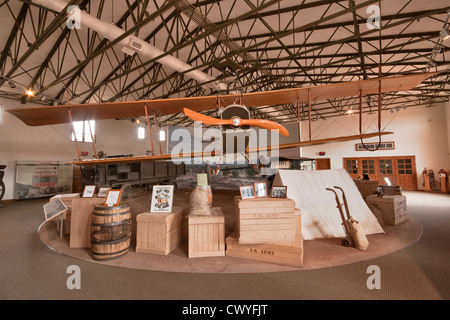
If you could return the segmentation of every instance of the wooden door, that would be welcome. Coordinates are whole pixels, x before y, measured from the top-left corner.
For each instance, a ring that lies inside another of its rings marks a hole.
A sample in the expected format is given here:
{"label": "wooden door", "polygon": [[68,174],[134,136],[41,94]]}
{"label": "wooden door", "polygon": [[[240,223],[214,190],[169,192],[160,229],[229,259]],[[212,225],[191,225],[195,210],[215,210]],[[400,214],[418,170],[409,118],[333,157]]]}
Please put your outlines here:
{"label": "wooden door", "polygon": [[408,157],[396,157],[395,161],[397,174],[397,183],[401,186],[402,190],[417,190],[417,176],[415,162],[415,156],[410,156]]}
{"label": "wooden door", "polygon": [[388,179],[392,186],[393,185],[398,185],[396,172],[395,171],[395,159],[391,157],[392,158],[379,158],[378,161],[378,176],[379,174],[378,180],[381,186],[382,185],[387,185],[386,177]]}
{"label": "wooden door", "polygon": [[380,185],[387,185],[385,178],[387,177],[392,185],[399,185],[402,190],[417,190],[417,176],[414,156],[397,156],[395,157],[377,157],[355,158],[343,158],[343,166],[354,180],[355,179],[362,178],[366,173],[368,175],[370,180],[377,180]]}
{"label": "wooden door", "polygon": [[315,160],[315,169],[318,170],[326,170],[331,169],[331,162],[330,158],[319,158]]}

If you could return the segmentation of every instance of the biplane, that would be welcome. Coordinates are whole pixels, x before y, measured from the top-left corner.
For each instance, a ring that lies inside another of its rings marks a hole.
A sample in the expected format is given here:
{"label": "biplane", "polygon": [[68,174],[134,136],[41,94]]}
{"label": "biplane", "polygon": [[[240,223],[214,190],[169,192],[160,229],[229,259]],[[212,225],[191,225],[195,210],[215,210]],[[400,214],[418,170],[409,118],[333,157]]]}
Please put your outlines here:
{"label": "biplane", "polygon": [[[77,121],[133,118],[146,117],[153,153],[154,151],[150,125],[150,117],[154,116],[157,125],[157,116],[181,113],[195,121],[199,121],[203,124],[233,128],[241,128],[253,126],[278,132],[286,137],[290,133],[280,124],[268,120],[258,119],[250,119],[248,109],[259,106],[293,104],[298,107],[300,103],[308,103],[309,140],[259,148],[267,150],[275,148],[284,149],[377,137],[394,133],[381,130],[381,97],[383,93],[411,90],[436,73],[419,73],[392,77],[383,77],[364,80],[316,86],[284,89],[271,91],[195,97],[160,99],[124,102],[114,102],[87,104],[74,104],[51,106],[25,107],[6,110],[29,126],[40,126],[70,123]],[[311,136],[311,104],[316,101],[359,96],[359,134],[348,136],[341,136],[314,140]],[[77,145],[78,160],[69,163],[81,166],[89,166],[147,161],[167,160],[202,157],[202,153],[162,154],[109,158],[99,158],[94,151],[96,158],[88,159],[82,159]],[[362,96],[379,94],[378,119],[378,132],[362,133]],[[215,109],[220,110],[221,118],[216,118],[200,113]],[[247,149],[246,152],[254,152],[258,150]]]}

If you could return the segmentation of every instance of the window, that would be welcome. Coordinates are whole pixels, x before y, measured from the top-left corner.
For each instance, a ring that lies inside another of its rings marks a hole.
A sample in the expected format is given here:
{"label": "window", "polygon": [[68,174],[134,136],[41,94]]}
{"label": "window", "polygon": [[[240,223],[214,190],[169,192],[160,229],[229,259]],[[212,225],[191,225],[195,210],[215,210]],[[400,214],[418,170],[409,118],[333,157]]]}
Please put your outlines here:
{"label": "window", "polygon": [[145,128],[143,127],[138,127],[138,139],[145,139]]}
{"label": "window", "polygon": [[382,174],[389,175],[393,174],[392,159],[380,159],[379,161],[379,165],[380,173]]}
{"label": "window", "polygon": [[[74,121],[73,124],[74,132],[75,130],[76,140],[79,142],[93,142],[92,137],[95,141],[95,120],[90,120],[88,121]],[[71,137],[72,141],[75,141],[75,137],[73,133],[73,131]]]}
{"label": "window", "polygon": [[412,163],[411,159],[398,159],[398,174],[413,174],[412,167]]}
{"label": "window", "polygon": [[356,144],[356,151],[379,150],[394,150],[395,148],[395,144],[392,140],[391,142],[375,143],[363,143],[365,144],[360,143]]}
{"label": "window", "polygon": [[345,165],[346,163],[346,169],[349,174],[357,174],[358,172],[357,164],[357,160],[346,160]]}
{"label": "window", "polygon": [[159,133],[159,141],[166,141],[166,132],[164,130],[160,130]]}
{"label": "window", "polygon": [[375,167],[374,160],[362,160],[362,166],[363,174],[375,174]]}

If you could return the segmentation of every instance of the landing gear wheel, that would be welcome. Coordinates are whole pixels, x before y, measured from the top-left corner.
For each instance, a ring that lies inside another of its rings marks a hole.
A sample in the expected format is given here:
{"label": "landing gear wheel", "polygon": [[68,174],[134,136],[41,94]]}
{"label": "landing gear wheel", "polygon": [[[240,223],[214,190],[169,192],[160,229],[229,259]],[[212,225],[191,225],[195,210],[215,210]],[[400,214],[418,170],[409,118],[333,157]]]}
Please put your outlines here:
{"label": "landing gear wheel", "polygon": [[125,201],[131,198],[132,196],[132,189],[131,185],[127,184],[123,184],[125,185],[122,185],[120,189],[121,189],[121,201]]}
{"label": "landing gear wheel", "polygon": [[2,199],[5,193],[5,185],[3,181],[0,181],[0,200]]}
{"label": "landing gear wheel", "polygon": [[351,246],[351,241],[349,239],[345,238],[344,237],[341,241],[342,246],[348,247]]}

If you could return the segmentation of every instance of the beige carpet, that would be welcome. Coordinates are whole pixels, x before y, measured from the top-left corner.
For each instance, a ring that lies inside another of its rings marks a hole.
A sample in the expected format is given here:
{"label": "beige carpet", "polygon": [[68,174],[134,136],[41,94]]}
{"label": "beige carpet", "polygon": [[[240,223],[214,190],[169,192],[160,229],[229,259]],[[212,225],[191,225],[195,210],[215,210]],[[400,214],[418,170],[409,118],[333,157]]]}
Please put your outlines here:
{"label": "beige carpet", "polygon": [[[39,229],[39,236],[42,242],[54,250],[62,254],[94,263],[132,269],[172,272],[199,273],[263,273],[307,270],[346,265],[379,257],[398,251],[412,244],[420,238],[422,231],[420,224],[414,219],[410,217],[407,221],[395,226],[383,226],[385,234],[368,235],[369,245],[367,251],[361,251],[352,247],[343,247],[340,243],[340,239],[320,239],[304,241],[304,268],[296,268],[279,264],[269,263],[252,260],[236,258],[228,256],[222,257],[188,258],[186,243],[176,249],[166,256],[134,252],[135,239],[132,240],[129,252],[124,256],[118,259],[100,262],[92,259],[90,249],[74,249],[68,247],[69,237],[60,238],[54,222],[44,222]],[[225,215],[226,231],[227,236],[234,231],[233,197],[237,195],[236,191],[226,190],[215,190],[213,194],[213,206],[221,207]],[[129,201],[134,222],[136,214],[144,212],[148,209],[149,194],[144,194]],[[174,203],[188,203],[190,191],[186,190],[176,190]]]}

